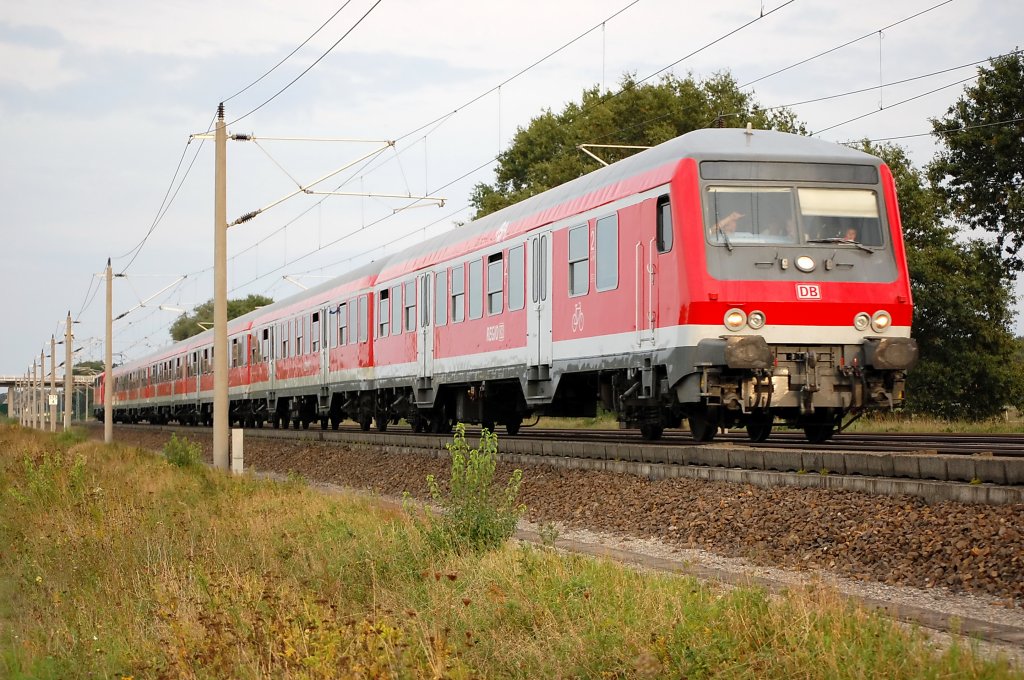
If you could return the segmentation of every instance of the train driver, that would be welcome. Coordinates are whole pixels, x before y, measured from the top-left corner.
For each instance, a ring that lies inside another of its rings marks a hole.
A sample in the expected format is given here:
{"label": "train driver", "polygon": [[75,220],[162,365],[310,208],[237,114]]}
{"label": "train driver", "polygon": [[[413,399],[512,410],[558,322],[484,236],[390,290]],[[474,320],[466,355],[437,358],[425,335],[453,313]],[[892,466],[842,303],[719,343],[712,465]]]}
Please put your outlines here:
{"label": "train driver", "polygon": [[721,235],[727,240],[734,235],[737,229],[739,220],[747,215],[734,210],[729,214],[716,222],[709,230],[709,237],[714,238]]}

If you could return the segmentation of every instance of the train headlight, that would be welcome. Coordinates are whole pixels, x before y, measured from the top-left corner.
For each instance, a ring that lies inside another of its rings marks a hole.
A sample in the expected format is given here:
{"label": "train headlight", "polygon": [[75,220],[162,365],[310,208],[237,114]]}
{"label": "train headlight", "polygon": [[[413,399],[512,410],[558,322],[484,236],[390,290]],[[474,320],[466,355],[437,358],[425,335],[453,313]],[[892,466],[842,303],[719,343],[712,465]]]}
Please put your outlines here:
{"label": "train headlight", "polygon": [[816,266],[814,261],[810,256],[803,255],[796,258],[795,263],[796,267],[801,271],[807,273],[812,272]]}
{"label": "train headlight", "polygon": [[854,319],[854,326],[859,331],[866,331],[871,324],[871,318],[866,312],[861,312],[856,315]]}
{"label": "train headlight", "polygon": [[756,310],[749,313],[747,321],[749,327],[756,330],[762,328],[766,322],[766,316],[762,311]]}
{"label": "train headlight", "polygon": [[876,312],[872,317],[871,324],[872,329],[877,333],[881,333],[887,330],[891,324],[891,317],[889,313],[883,310],[881,310]]}
{"label": "train headlight", "polygon": [[738,331],[742,329],[747,322],[747,315],[741,309],[733,308],[726,312],[724,319],[724,325],[731,331]]}

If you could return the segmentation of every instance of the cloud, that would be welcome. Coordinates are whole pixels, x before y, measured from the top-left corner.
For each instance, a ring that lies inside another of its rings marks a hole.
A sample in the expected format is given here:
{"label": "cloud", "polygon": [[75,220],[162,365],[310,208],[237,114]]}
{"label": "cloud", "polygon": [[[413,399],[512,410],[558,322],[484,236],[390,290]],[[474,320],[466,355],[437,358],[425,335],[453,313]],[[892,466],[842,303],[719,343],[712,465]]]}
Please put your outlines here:
{"label": "cloud", "polygon": [[65,66],[61,51],[54,48],[46,48],[0,42],[0,64],[4,64],[4,68],[0,70],[0,83],[7,85],[15,85],[36,92],[53,90],[73,82],[80,78],[81,74],[75,69]]}

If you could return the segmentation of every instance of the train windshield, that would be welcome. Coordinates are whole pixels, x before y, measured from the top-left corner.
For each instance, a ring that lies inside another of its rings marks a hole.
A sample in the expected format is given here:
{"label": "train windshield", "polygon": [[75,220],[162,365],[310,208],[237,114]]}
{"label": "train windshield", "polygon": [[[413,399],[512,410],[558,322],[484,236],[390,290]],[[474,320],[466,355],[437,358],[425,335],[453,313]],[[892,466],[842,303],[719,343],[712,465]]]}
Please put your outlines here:
{"label": "train windshield", "polygon": [[869,189],[732,186],[711,186],[706,189],[706,226],[709,243],[731,247],[735,245],[753,244],[844,243],[878,246],[883,245],[877,193]]}

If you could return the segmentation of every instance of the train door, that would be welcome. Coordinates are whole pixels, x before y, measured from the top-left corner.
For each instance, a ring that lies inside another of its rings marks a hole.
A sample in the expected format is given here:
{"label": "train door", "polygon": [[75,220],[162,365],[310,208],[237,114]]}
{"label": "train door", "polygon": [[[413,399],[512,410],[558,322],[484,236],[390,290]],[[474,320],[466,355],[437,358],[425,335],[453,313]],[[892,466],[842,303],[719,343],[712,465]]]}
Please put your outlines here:
{"label": "train door", "polygon": [[552,323],[551,300],[551,261],[552,245],[551,232],[545,232],[528,238],[529,263],[529,290],[530,312],[527,316],[527,367],[551,366],[552,358],[552,340],[551,327]]}
{"label": "train door", "polygon": [[433,284],[433,274],[428,272],[418,277],[419,295],[419,317],[417,345],[418,365],[417,378],[428,379],[432,377],[433,369],[434,343],[433,321],[431,300],[434,289]]}
{"label": "train door", "polygon": [[635,262],[635,307],[634,311],[637,345],[639,349],[652,348],[656,342],[657,287],[656,283],[658,243],[653,229],[641,229],[641,239],[636,242],[634,250]]}

